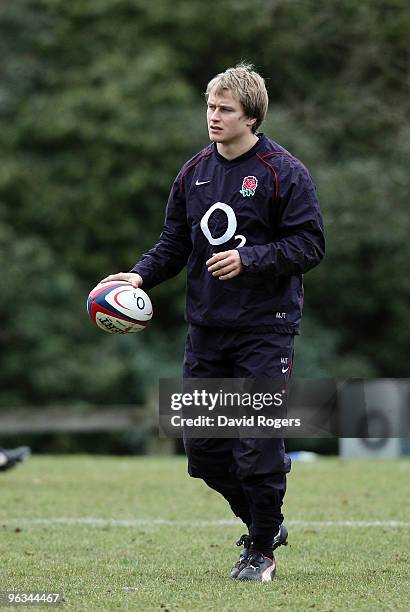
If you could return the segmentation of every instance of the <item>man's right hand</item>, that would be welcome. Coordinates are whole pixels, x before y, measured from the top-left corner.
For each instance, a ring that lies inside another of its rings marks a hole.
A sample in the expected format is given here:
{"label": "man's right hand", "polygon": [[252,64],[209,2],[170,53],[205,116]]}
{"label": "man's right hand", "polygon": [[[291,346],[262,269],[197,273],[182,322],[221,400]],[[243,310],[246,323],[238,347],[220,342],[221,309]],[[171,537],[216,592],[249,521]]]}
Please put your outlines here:
{"label": "man's right hand", "polygon": [[132,284],[132,286],[136,288],[141,287],[143,283],[143,279],[139,274],[130,272],[126,273],[122,273],[113,274],[106,277],[100,281],[102,283],[116,281],[126,281]]}

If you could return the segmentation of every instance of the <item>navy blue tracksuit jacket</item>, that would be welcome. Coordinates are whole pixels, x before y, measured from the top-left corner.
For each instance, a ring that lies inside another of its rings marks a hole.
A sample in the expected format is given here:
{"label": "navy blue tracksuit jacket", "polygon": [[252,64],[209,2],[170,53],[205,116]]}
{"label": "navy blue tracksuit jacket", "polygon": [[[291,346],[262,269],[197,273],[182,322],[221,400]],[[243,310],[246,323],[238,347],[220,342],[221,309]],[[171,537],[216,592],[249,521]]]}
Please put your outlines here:
{"label": "navy blue tracksuit jacket", "polygon": [[[248,152],[230,161],[219,155],[215,143],[206,147],[183,166],[172,187],[167,206],[165,223],[159,241],[131,270],[142,275],[144,289],[149,289],[180,272],[187,265],[186,321],[195,325],[238,330],[266,330],[287,334],[299,333],[303,302],[303,274],[318,264],[324,255],[324,240],[322,220],[314,184],[308,171],[303,164],[282,147],[269,139],[263,134],[259,134],[259,140]],[[214,253],[238,248],[244,269],[240,275],[230,280],[220,281],[208,272],[205,263]]]}

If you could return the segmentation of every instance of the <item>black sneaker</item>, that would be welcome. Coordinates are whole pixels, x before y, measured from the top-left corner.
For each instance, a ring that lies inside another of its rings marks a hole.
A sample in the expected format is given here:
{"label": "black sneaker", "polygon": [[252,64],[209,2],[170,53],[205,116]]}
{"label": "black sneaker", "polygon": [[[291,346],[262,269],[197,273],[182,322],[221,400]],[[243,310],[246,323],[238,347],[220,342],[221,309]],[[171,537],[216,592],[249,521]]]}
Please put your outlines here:
{"label": "black sneaker", "polygon": [[0,448],[0,471],[4,471],[9,469],[13,467],[18,463],[24,461],[31,453],[30,448],[26,446],[22,446],[14,449],[6,449]]}
{"label": "black sneaker", "polygon": [[280,526],[278,533],[276,535],[273,540],[273,551],[277,548],[282,545],[287,546],[288,544],[288,531],[283,522]]}
{"label": "black sneaker", "polygon": [[250,536],[244,533],[236,543],[237,547],[243,545],[244,547],[239,557],[239,560],[235,564],[231,570],[230,575],[230,579],[236,579],[241,571],[246,567],[249,555],[250,541]]}
{"label": "black sneaker", "polygon": [[250,555],[246,566],[238,575],[237,580],[249,580],[263,582],[271,581],[275,574],[276,568],[276,564],[274,556],[271,558],[267,557],[260,553],[256,552]]}

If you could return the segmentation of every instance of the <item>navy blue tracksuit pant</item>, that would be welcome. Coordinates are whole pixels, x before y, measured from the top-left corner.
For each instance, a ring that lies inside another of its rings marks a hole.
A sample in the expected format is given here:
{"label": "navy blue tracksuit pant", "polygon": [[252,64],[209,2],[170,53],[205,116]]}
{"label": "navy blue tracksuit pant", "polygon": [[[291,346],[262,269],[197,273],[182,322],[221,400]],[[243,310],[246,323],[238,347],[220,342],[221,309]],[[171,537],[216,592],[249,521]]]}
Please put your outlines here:
{"label": "navy blue tracksuit pant", "polygon": [[[186,438],[184,443],[188,461],[188,471],[191,476],[203,479],[206,484],[223,495],[229,503],[234,514],[242,519],[248,527],[256,550],[268,547],[283,520],[281,508],[286,489],[286,474],[290,471],[291,463],[285,452],[283,439],[277,438],[204,439]],[[183,370],[184,378],[283,378],[285,386],[289,380],[292,364],[294,336],[272,332],[243,332],[232,330],[202,327],[190,325],[186,345]]]}

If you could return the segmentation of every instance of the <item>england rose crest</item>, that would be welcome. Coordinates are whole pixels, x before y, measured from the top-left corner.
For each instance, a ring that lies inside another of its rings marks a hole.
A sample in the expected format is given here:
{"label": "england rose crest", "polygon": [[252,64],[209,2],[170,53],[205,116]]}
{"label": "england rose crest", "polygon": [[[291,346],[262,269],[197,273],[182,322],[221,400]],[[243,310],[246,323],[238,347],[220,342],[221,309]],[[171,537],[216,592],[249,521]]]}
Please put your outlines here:
{"label": "england rose crest", "polygon": [[246,176],[243,180],[242,187],[240,191],[241,194],[245,197],[247,197],[254,196],[258,183],[257,177],[253,176]]}

